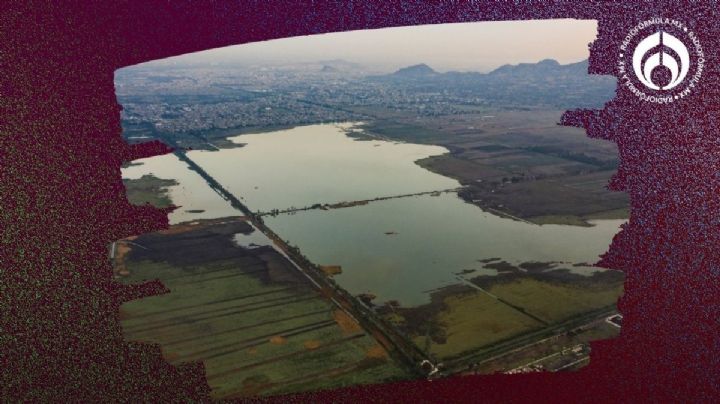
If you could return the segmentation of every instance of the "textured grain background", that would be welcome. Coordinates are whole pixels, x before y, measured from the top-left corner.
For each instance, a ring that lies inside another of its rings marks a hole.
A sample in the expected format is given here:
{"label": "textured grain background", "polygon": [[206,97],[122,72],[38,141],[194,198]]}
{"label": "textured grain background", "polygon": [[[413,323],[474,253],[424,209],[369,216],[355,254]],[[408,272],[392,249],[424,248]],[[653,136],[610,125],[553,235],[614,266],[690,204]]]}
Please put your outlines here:
{"label": "textured grain background", "polygon": [[128,146],[121,137],[119,108],[113,89],[113,72],[121,67],[173,55],[253,41],[324,32],[448,22],[569,17],[598,20],[599,34],[591,46],[590,73],[614,74],[619,46],[626,33],[640,21],[656,16],[677,18],[697,33],[706,51],[706,69],[695,93],[679,102],[662,106],[643,102],[620,86],[616,98],[599,111],[569,111],[562,123],[585,127],[589,135],[618,143],[622,163],[610,187],[628,192],[632,202],[630,223],[616,236],[601,265],[626,271],[625,295],[618,304],[625,318],[620,338],[594,343],[591,364],[576,373],[478,376],[347,389],[281,399],[285,401],[329,400],[366,401],[603,401],[709,401],[718,397],[720,382],[720,266],[718,222],[720,217],[720,141],[718,137],[718,36],[720,29],[716,2],[597,2],[383,1],[137,1],[4,2],[0,10],[0,361],[0,396],[9,401],[207,401],[209,391],[200,362],[174,368],[163,360],[158,347],[124,342],[118,322],[118,307],[122,302],[169,291],[157,282],[129,288],[114,282],[106,248],[114,240],[167,227],[167,211],[129,205],[124,193],[119,166],[125,161],[166,153],[170,150],[158,143]]}

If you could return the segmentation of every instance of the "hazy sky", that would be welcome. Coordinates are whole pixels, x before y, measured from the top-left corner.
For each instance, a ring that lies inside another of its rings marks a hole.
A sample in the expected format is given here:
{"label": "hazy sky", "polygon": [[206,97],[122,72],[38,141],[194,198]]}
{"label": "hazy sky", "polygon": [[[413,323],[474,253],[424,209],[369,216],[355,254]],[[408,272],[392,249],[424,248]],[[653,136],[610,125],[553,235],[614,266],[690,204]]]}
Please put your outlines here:
{"label": "hazy sky", "polygon": [[234,46],[186,55],[173,59],[178,61],[235,63],[250,64],[273,64],[293,62],[311,62],[334,59],[342,59],[386,70],[391,70],[413,64],[426,63],[438,71],[457,70],[488,71],[506,63],[535,62],[549,57],[563,63],[576,62],[588,58],[588,44],[594,40],[596,35],[596,21],[560,20],[494,22],[430,25],[347,32],[298,37]]}

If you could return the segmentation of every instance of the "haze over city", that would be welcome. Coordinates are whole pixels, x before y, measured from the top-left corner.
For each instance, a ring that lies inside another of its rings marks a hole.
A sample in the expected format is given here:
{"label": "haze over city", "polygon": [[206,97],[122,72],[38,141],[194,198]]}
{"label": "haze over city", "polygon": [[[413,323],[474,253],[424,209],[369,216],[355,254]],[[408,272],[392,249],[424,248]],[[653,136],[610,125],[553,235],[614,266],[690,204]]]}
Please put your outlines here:
{"label": "haze over city", "polygon": [[588,58],[588,44],[595,39],[597,22],[565,19],[559,20],[491,22],[429,25],[333,33],[283,39],[232,46],[150,62],[156,64],[198,64],[243,65],[300,63],[315,62],[330,59],[341,59],[360,64],[379,71],[391,71],[414,63],[426,63],[439,71],[473,71],[486,72],[505,64],[536,62],[543,59],[554,59],[563,64],[576,62]]}

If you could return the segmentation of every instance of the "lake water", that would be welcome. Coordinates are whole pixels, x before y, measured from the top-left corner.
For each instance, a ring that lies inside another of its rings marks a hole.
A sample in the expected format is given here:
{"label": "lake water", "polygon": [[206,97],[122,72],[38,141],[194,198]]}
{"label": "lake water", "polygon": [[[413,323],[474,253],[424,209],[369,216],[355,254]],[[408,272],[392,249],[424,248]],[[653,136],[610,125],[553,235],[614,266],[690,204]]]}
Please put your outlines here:
{"label": "lake water", "polygon": [[[148,174],[153,174],[156,178],[167,179],[173,179],[179,184],[167,187],[168,194],[174,204],[180,207],[169,215],[170,225],[198,219],[210,219],[230,216],[243,215],[240,211],[236,210],[207,184],[203,178],[193,171],[173,153],[150,158],[134,160],[141,165],[135,165],[122,169],[122,178],[127,179],[136,179]],[[203,210],[203,212],[195,213],[187,212],[191,210]]]}
{"label": "lake water", "polygon": [[334,277],[338,283],[353,294],[369,292],[377,296],[379,302],[391,299],[399,300],[404,306],[426,303],[429,298],[427,291],[445,285],[458,283],[457,274],[464,270],[477,270],[467,276],[495,273],[483,268],[482,259],[500,258],[516,265],[528,261],[551,262],[564,262],[559,267],[587,273],[591,268],[571,265],[597,261],[599,255],[605,252],[623,220],[606,220],[594,222],[594,227],[551,225],[536,225],[495,216],[463,201],[454,194],[443,194],[439,196],[421,196],[381,201],[351,208],[324,211],[316,210],[265,218],[266,224],[283,238],[298,246],[313,262],[322,265],[342,265],[343,273]]}
{"label": "lake water", "polygon": [[454,188],[461,186],[456,180],[429,172],[414,164],[416,160],[448,152],[442,147],[380,141],[358,141],[345,135],[345,131],[351,124],[338,125],[326,124],[305,126],[271,133],[251,134],[228,138],[235,143],[247,145],[243,147],[218,151],[191,151],[188,156],[251,209],[265,211],[309,206],[318,203],[333,203]]}
{"label": "lake water", "polygon": [[[336,281],[353,294],[368,292],[376,295],[378,302],[394,299],[407,306],[429,302],[428,291],[459,282],[458,273],[465,270],[477,271],[466,275],[495,274],[493,270],[483,268],[482,260],[497,258],[516,264],[531,261],[564,263],[558,266],[582,273],[588,273],[597,269],[575,264],[595,262],[607,249],[623,220],[594,221],[595,227],[551,225],[541,226],[496,216],[464,202],[454,193],[444,193],[438,196],[425,195],[385,200],[344,209],[314,210],[264,217],[265,223],[281,237],[297,247],[312,261],[321,265],[340,265],[343,273],[335,276]],[[446,153],[446,148],[376,140],[361,141],[350,138],[344,133],[352,124],[307,126],[275,132],[241,135],[230,139],[245,147],[215,151],[192,151],[187,155],[255,212],[325,203],[361,200],[459,187],[458,181],[427,171],[413,162],[419,159]],[[160,178],[174,178],[181,184],[170,188],[170,197],[185,209],[205,209],[203,214],[172,213],[171,222],[206,217],[218,217],[240,214],[173,155],[143,160],[144,165],[123,170],[124,177],[139,177],[143,173],[152,172]],[[250,246],[265,244],[266,239],[258,234],[238,235],[236,242]]]}

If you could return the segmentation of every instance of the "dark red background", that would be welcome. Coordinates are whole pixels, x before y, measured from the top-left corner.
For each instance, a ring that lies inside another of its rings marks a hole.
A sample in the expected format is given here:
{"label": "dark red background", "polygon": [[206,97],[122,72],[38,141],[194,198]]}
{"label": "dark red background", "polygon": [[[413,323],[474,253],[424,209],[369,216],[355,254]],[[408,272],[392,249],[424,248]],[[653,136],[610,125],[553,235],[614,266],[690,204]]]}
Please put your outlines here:
{"label": "dark red background", "polygon": [[688,3],[676,1],[636,2],[524,2],[520,5],[490,1],[402,2],[397,0],[332,2],[240,1],[203,2],[139,0],[135,1],[4,2],[0,6],[0,359],[2,397],[9,400],[78,401],[145,401],[208,400],[209,391],[201,363],[174,367],[163,361],[158,347],[124,342],[117,317],[121,302],[168,291],[159,283],[127,288],[113,281],[106,245],[118,239],[167,227],[167,212],[128,204],[119,169],[124,161],[165,153],[169,149],[158,143],[130,146],[122,140],[119,110],[113,87],[114,70],[128,65],[210,48],[276,38],[326,32],[422,24],[488,20],[570,18],[598,20],[598,37],[591,47],[591,73],[614,74],[620,41],[636,23],[655,16],[677,18],[697,33],[706,52],[706,68],[697,92],[681,101],[665,106],[643,102],[620,86],[616,98],[599,111],[568,111],[562,123],[585,127],[589,135],[618,143],[622,165],[609,186],[631,194],[631,221],[614,240],[601,265],[626,271],[625,295],[618,304],[625,317],[621,337],[593,344],[591,364],[577,373],[477,376],[354,388],[301,396],[292,400],[325,399],[403,401],[709,401],[720,396],[720,300],[719,271],[720,173],[718,34],[718,10],[714,2]]}

